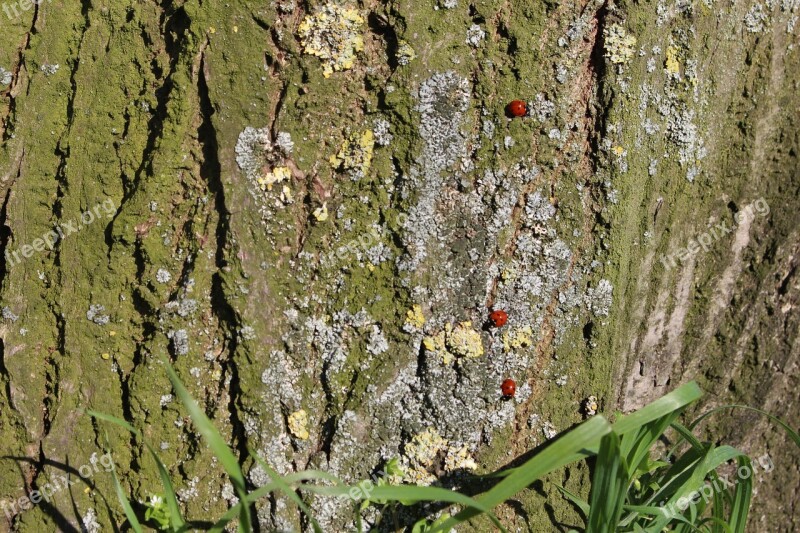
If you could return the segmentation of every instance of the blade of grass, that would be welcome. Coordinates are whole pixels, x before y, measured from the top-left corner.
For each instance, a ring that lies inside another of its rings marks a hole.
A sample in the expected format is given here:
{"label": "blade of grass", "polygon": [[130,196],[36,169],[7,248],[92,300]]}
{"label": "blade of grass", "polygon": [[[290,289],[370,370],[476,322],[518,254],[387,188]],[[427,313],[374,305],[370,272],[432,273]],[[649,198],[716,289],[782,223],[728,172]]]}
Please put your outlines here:
{"label": "blade of grass", "polygon": [[625,497],[628,484],[627,466],[624,462],[620,447],[620,439],[615,433],[611,432],[602,437],[593,476],[587,530],[600,533],[612,533],[616,531]]}
{"label": "blade of grass", "polygon": [[[164,364],[168,376],[177,395],[187,410],[194,424],[215,455],[230,478],[241,500],[246,502],[247,496],[246,483],[238,461],[236,457],[214,425],[191,396],[168,361],[164,357],[160,358]],[[249,507],[245,505],[241,509],[240,522],[240,527],[246,531],[251,530],[251,520]]]}
{"label": "blade of grass", "polygon": [[[598,445],[602,437],[611,431],[611,427],[602,415],[598,415],[573,429],[554,442],[549,445],[520,467],[516,468],[492,488],[475,499],[488,508],[492,509],[499,504],[509,499],[542,476],[566,464],[590,455],[588,449],[593,445]],[[433,529],[432,533],[443,531],[449,531],[457,525],[479,514],[474,508],[468,508],[463,510],[449,520]]]}
{"label": "blade of grass", "polygon": [[[174,530],[178,532],[186,530],[186,524],[183,518],[171,480],[165,466],[155,451],[149,443],[145,442],[145,445],[157,466],[169,512],[170,524]],[[109,422],[125,429],[144,441],[140,432],[127,422],[115,416],[91,410],[86,410],[86,413],[95,418]]]}
{"label": "blade of grass", "polygon": [[730,404],[714,408],[704,413],[688,425],[688,429],[692,430],[704,419],[714,413],[726,409],[743,409],[752,411],[766,416],[771,420],[783,428],[796,445],[800,448],[800,436],[797,431],[792,428],[780,419],[763,410],[745,405],[735,404]]}
{"label": "blade of grass", "polygon": [[589,514],[589,503],[582,499],[577,496],[558,484],[553,485],[568,499],[580,510],[584,517],[585,520]]}
{"label": "blade of grass", "polygon": [[744,533],[747,523],[752,493],[752,465],[749,457],[743,455],[737,458],[738,465],[737,474],[741,468],[747,468],[750,473],[747,477],[739,476],[734,490],[730,521],[731,530],[735,533]]}
{"label": "blade of grass", "polygon": [[275,484],[287,497],[293,501],[310,520],[313,528],[316,533],[322,533],[322,529],[309,509],[297,494],[283,479],[277,472],[273,469],[257,454],[248,448],[250,454],[267,473]]}
{"label": "blade of grass", "polygon": [[112,476],[114,481],[115,489],[118,498],[131,527],[135,533],[142,533],[142,528],[135,513],[130,504],[130,502],[123,490],[115,469],[112,469]]}
{"label": "blade of grass", "polygon": [[631,470],[628,474],[632,476],[634,472],[640,465],[645,460],[649,458],[650,450],[654,442],[658,440],[663,434],[666,429],[679,415],[683,408],[680,408],[664,416],[645,424],[637,431],[628,433],[622,436],[620,444],[620,452],[626,459],[627,464]]}
{"label": "blade of grass", "polygon": [[[729,446],[720,446],[708,452],[703,459],[700,464],[693,468],[689,477],[675,492],[671,497],[666,505],[672,509],[678,500],[687,496],[691,493],[698,490],[705,482],[705,478],[713,471],[722,464],[733,459],[737,459],[740,457],[747,457],[743,453]],[[648,525],[646,531],[654,533],[658,532],[669,523],[673,517],[668,514],[664,516],[659,517]]]}
{"label": "blade of grass", "polygon": [[[338,484],[342,484],[340,480],[334,476],[324,472],[316,470],[307,470],[301,472],[287,475],[283,477],[283,481],[290,485],[310,479],[322,479],[332,481]],[[209,529],[209,533],[220,533],[224,531],[226,525],[237,516],[241,511],[242,503],[241,501],[232,507]],[[258,488],[247,495],[246,505],[251,505],[263,497],[278,489],[278,485],[273,482]]]}
{"label": "blade of grass", "polygon": [[[406,485],[386,485],[388,486],[373,487],[366,498],[404,502],[409,503],[426,502],[447,502],[457,504],[475,509],[479,513],[486,513],[498,529],[505,532],[504,528],[488,506],[466,495],[447,489],[439,487],[430,487]],[[351,492],[355,489],[360,490],[359,486],[348,486],[332,487],[303,484],[299,489],[330,496],[345,496],[353,500]]]}
{"label": "blade of grass", "polygon": [[702,392],[696,382],[692,381],[683,385],[677,389],[629,415],[623,416],[617,421],[613,425],[614,432],[619,435],[623,435],[631,431],[634,431],[651,422],[680,409],[690,404],[698,399],[702,396]]}

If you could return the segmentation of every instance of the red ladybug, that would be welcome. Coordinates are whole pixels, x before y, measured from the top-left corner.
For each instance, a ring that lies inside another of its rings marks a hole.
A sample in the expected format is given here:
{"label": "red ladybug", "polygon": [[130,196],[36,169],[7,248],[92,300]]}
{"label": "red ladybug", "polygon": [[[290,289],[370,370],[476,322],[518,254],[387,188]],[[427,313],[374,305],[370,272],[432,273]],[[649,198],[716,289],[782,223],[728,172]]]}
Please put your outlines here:
{"label": "red ladybug", "polygon": [[512,100],[507,106],[507,111],[511,116],[516,117],[520,117],[524,116],[528,114],[528,109],[527,105],[524,101],[520,100]]}
{"label": "red ladybug", "polygon": [[504,398],[509,398],[509,399],[514,397],[516,392],[516,384],[514,380],[510,379],[505,379],[501,385],[501,391]]}
{"label": "red ladybug", "polygon": [[505,311],[501,310],[495,310],[489,314],[489,319],[492,325],[497,328],[501,327],[506,324],[508,319],[508,315]]}

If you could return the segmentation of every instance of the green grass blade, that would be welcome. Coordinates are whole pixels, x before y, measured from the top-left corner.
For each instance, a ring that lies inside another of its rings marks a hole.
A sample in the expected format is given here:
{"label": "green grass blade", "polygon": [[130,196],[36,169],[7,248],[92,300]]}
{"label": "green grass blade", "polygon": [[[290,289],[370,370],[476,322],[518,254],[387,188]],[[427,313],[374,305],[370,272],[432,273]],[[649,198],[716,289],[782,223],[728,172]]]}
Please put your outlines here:
{"label": "green grass blade", "polygon": [[142,528],[131,505],[129,500],[123,490],[115,469],[111,470],[117,496],[122,506],[131,528],[136,533],[142,533]]}
{"label": "green grass blade", "polygon": [[[170,515],[170,521],[172,528],[176,531],[184,531],[186,528],[186,524],[182,516],[173,485],[165,466],[153,448],[148,443],[144,443],[156,463],[162,485],[164,489],[166,500]],[[91,410],[86,410],[86,413],[95,418],[109,422],[127,430],[136,436],[142,439],[142,434],[127,422],[115,416]]]}
{"label": "green grass blade", "polygon": [[123,428],[135,435],[141,437],[140,432],[127,422],[125,420],[118,418],[114,416],[88,409],[86,409],[85,413],[91,416],[91,417],[110,422]]}
{"label": "green grass blade", "polygon": [[[316,480],[320,479],[333,482],[338,485],[342,485],[341,480],[334,476],[325,472],[317,470],[307,470],[289,475],[283,476],[283,481],[287,484],[291,486],[307,480]],[[208,531],[211,533],[220,533],[224,531],[225,526],[241,512],[242,503],[240,501],[226,512]],[[251,505],[272,492],[278,489],[278,485],[273,482],[259,488],[247,494],[247,505]]]}
{"label": "green grass blade", "polygon": [[764,415],[777,424],[782,427],[797,446],[800,447],[800,436],[797,431],[792,428],[780,419],[763,410],[745,405],[735,404],[730,404],[713,408],[701,415],[691,423],[690,423],[688,427],[691,431],[705,418],[716,412],[727,409],[740,409],[749,410]]}
{"label": "green grass blade", "polygon": [[704,449],[705,447],[693,433],[690,429],[677,422],[672,422],[671,427],[679,433],[681,437],[671,449],[667,455],[670,456],[674,455],[674,450],[676,450],[678,445],[684,440],[690,444],[694,448],[700,450]]}
{"label": "green grass blade", "polygon": [[164,489],[165,498],[169,512],[171,526],[177,532],[186,531],[186,524],[182,516],[175,491],[165,466],[152,447],[148,443],[146,446],[150,452],[157,466],[162,485]]}
{"label": "green grass blade", "polygon": [[[673,494],[666,505],[670,508],[675,508],[676,503],[682,498],[688,497],[692,492],[697,491],[702,487],[705,482],[706,477],[718,467],[724,463],[731,460],[746,457],[743,453],[729,446],[722,446],[708,451],[701,462],[693,467],[689,476]],[[660,516],[649,524],[645,531],[655,533],[660,531],[675,517],[665,512],[664,516]]]}
{"label": "green grass blade", "polygon": [[[447,489],[439,487],[430,487],[406,485],[397,485],[375,486],[370,490],[368,495],[364,494],[358,486],[344,486],[334,487],[303,484],[300,489],[323,495],[345,497],[352,499],[375,499],[403,502],[409,504],[420,502],[447,502],[464,506],[476,510],[476,514],[485,513],[499,530],[506,531],[488,506],[466,495]],[[359,491],[354,498],[351,491]]]}
{"label": "green grass blade", "polygon": [[[475,499],[488,508],[492,509],[499,504],[509,499],[542,476],[566,464],[591,455],[588,448],[599,445],[601,438],[611,431],[611,427],[602,415],[598,415],[573,429],[548,446],[520,467],[516,468],[492,488]],[[449,520],[433,529],[432,533],[440,531],[449,531],[457,525],[479,514],[477,510],[468,507]]]}
{"label": "green grass blade", "polygon": [[[712,510],[712,516],[715,520],[712,526],[712,533],[722,533],[723,529],[719,527],[720,522],[725,525],[725,530],[730,533],[730,529],[724,518],[724,501],[723,494],[719,491],[714,491],[714,504]],[[716,481],[717,477],[716,475],[712,475],[712,479]]]}
{"label": "green grass blade", "polygon": [[747,477],[739,476],[734,490],[730,521],[731,530],[735,533],[743,533],[745,532],[752,494],[752,465],[748,456],[741,456],[737,458],[739,469],[746,468],[751,472]]}
{"label": "green grass blade", "polygon": [[273,469],[257,454],[248,449],[250,454],[267,473],[275,484],[288,498],[292,500],[309,519],[315,532],[322,533],[322,529],[309,509],[297,494],[283,479],[277,472]]}
{"label": "green grass blade", "polygon": [[[209,533],[223,533],[225,530],[225,526],[232,520],[241,514],[243,505],[241,499],[240,502],[233,506],[212,526],[206,531]],[[269,483],[249,493],[245,504],[248,506],[259,499],[278,489],[277,483]]]}
{"label": "green grass blade", "polygon": [[697,384],[693,380],[683,385],[677,389],[629,415],[623,416],[616,422],[613,425],[614,432],[619,435],[623,435],[629,432],[638,430],[641,427],[673,412],[681,409],[695,401],[702,396],[702,392]]}
{"label": "green grass blade", "polygon": [[620,452],[625,459],[630,468],[629,475],[632,476],[639,467],[643,461],[649,459],[651,447],[661,436],[670,425],[680,414],[680,409],[679,409],[646,424],[637,431],[632,431],[622,436],[620,444]]}
{"label": "green grass blade", "polygon": [[584,500],[566,489],[558,484],[553,485],[572,503],[579,509],[585,518],[589,516],[589,503]]}
{"label": "green grass blade", "polygon": [[620,448],[620,439],[615,433],[611,432],[602,437],[593,476],[587,530],[599,533],[612,533],[616,531],[623,505],[625,500],[628,483],[627,467],[624,463]]}
{"label": "green grass blade", "polygon": [[[241,501],[247,501],[247,493],[245,479],[240,467],[238,460],[221,435],[210,420],[189,393],[178,377],[174,370],[167,360],[162,358],[169,378],[177,395],[187,410],[194,424],[215,455],[230,478],[236,490]],[[243,504],[240,519],[240,527],[247,531],[251,530],[251,521],[249,507]]]}

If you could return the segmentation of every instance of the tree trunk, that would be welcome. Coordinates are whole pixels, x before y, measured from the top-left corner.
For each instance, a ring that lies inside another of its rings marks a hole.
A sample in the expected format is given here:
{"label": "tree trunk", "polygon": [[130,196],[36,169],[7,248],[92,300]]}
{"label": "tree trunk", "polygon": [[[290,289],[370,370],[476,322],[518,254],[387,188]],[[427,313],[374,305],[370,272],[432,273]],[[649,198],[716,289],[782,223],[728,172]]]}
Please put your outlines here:
{"label": "tree trunk", "polygon": [[[605,412],[635,409],[693,378],[707,391],[702,408],[736,402],[764,409],[797,426],[800,221],[800,66],[796,2],[574,2],[429,0],[331,4],[289,1],[7,2],[0,17],[0,175],[2,190],[0,425],[0,494],[5,530],[25,531],[113,529],[125,519],[100,456],[109,451],[124,489],[138,504],[163,490],[144,443],[153,444],[170,471],[188,519],[212,521],[235,500],[229,482],[173,394],[162,363],[166,356],[236,451],[254,488],[269,478],[247,455],[249,446],[283,474],[315,467],[351,481],[366,478],[397,457],[408,475],[456,483],[472,457],[482,472],[499,469],[583,418],[581,403],[592,394]],[[752,412],[721,412],[705,424],[709,439],[738,446],[755,457],[768,454],[776,469],[760,476],[750,518],[753,531],[800,530],[798,450],[770,421]],[[507,527],[541,531],[581,524],[578,513],[546,483],[496,510]],[[258,508],[259,530],[299,530],[307,526],[293,507],[266,498]],[[352,526],[351,504],[318,498],[311,505],[327,532]],[[407,444],[436,436],[446,438],[434,450],[456,462],[420,468]],[[583,464],[546,478],[587,494],[589,470]],[[141,438],[86,415],[87,408],[122,417],[142,432]],[[500,401],[500,383],[510,377],[518,384],[514,401]],[[527,117],[511,117],[505,107],[513,98],[527,101]],[[49,484],[53,495],[34,505],[18,501]],[[490,309],[507,310],[507,325],[487,328]],[[472,530],[488,530],[490,523],[477,520]]]}

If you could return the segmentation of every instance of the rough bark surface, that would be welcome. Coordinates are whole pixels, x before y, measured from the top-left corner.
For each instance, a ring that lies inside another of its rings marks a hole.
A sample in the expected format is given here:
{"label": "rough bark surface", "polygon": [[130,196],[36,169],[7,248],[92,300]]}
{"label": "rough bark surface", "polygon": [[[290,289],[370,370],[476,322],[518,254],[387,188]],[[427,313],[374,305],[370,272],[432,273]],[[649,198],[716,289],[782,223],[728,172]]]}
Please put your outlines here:
{"label": "rough bark surface", "polygon": [[[449,442],[439,450],[456,461],[414,473],[458,485],[460,468],[474,458],[481,472],[503,467],[582,419],[581,401],[594,394],[605,412],[634,409],[693,378],[707,391],[702,408],[733,402],[764,408],[798,428],[798,359],[800,355],[800,58],[799,1],[707,0],[614,1],[366,1],[327,8],[336,28],[327,34],[302,22],[327,7],[323,2],[51,0],[39,4],[13,3],[0,16],[0,281],[0,431],[0,503],[12,501],[84,465],[110,449],[124,488],[139,502],[160,491],[158,473],[143,443],[155,445],[172,475],[189,518],[208,521],[222,515],[234,497],[225,475],[174,398],[160,358],[166,355],[237,452],[254,488],[269,479],[247,456],[248,445],[283,473],[315,467],[354,482],[375,472],[393,458],[412,464],[407,443],[434,430]],[[758,415],[733,411],[706,423],[709,437],[773,459],[776,468],[757,482],[751,518],[753,532],[800,530],[800,453],[783,434]],[[4,507],[0,530],[29,531],[112,529],[124,521],[109,474],[101,470],[30,509]],[[578,514],[545,481],[497,511],[510,530],[547,531],[581,524]],[[261,530],[300,530],[306,526],[295,509],[267,499],[257,512]],[[310,503],[328,532],[351,527],[352,508],[319,498]],[[580,465],[548,478],[577,493],[588,493],[589,470]],[[84,415],[86,407],[122,417],[142,431],[143,440]],[[356,51],[331,60],[308,53],[332,42]],[[509,323],[499,330],[484,327],[489,308],[508,310]],[[509,118],[504,106],[515,97],[529,102],[529,117]],[[499,383],[510,376],[518,383],[515,401],[500,402]],[[294,423],[300,409],[308,413],[307,439]],[[477,519],[471,529],[486,532],[490,524]]]}

